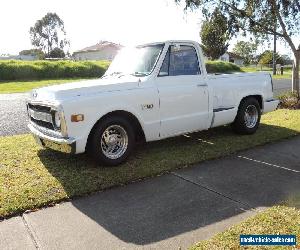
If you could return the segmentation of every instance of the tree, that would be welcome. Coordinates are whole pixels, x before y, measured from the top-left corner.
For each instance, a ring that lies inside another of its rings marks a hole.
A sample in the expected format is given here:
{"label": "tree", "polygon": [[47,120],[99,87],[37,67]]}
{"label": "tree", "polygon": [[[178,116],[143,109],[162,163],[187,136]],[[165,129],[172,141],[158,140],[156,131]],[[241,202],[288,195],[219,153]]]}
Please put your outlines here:
{"label": "tree", "polygon": [[45,55],[43,51],[40,49],[31,49],[27,50],[23,50],[19,52],[19,55],[31,55],[38,56],[36,57],[40,60],[45,59]]}
{"label": "tree", "polygon": [[213,60],[217,59],[221,56],[227,51],[229,44],[227,43],[229,39],[228,24],[227,18],[223,15],[217,7],[212,14],[210,18],[203,22],[200,33],[202,44],[202,48],[205,55]]}
{"label": "tree", "polygon": [[[269,50],[267,50],[263,52],[259,57],[259,64],[272,64],[273,60],[273,51]],[[280,64],[283,65],[284,63],[284,61],[282,57],[277,53],[275,54],[276,64]]]}
{"label": "tree", "polygon": [[65,54],[63,50],[57,47],[52,50],[51,51],[49,55],[50,58],[64,58],[65,56]]}
{"label": "tree", "polygon": [[285,55],[281,55],[281,56],[283,60],[283,64],[286,65],[290,65],[294,62],[293,61],[290,57],[289,55],[283,54]]}
{"label": "tree", "polygon": [[245,64],[249,64],[254,62],[257,49],[257,43],[246,42],[244,41],[241,41],[237,42],[233,49],[233,52],[238,55],[244,58],[244,62]]}
{"label": "tree", "polygon": [[[292,39],[295,35],[300,33],[300,4],[299,0],[259,0],[255,1],[251,0],[184,0],[186,4],[186,8],[196,8],[200,7],[203,11],[204,15],[209,15],[214,6],[219,6],[222,13],[228,17],[229,23],[230,31],[237,32],[241,30],[265,37],[269,37],[274,35],[283,40],[288,44],[294,55],[294,65],[292,83],[293,81],[293,90],[297,91],[299,97],[299,82],[300,48],[300,44],[298,40],[297,43]],[[175,0],[177,3],[183,0],[176,0]]]}
{"label": "tree", "polygon": [[30,28],[30,36],[32,45],[44,51],[47,56],[50,56],[50,52],[56,47],[63,49],[69,45],[69,41],[66,38],[66,33],[64,27],[64,23],[56,13],[47,13],[41,20],[37,20],[34,26]]}

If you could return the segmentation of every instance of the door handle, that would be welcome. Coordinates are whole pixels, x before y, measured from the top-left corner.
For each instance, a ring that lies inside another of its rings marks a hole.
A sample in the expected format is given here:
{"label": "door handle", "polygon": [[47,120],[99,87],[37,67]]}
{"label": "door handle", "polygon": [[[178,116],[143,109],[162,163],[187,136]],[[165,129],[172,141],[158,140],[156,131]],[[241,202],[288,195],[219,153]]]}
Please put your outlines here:
{"label": "door handle", "polygon": [[205,84],[198,84],[195,86],[200,87],[205,87],[209,85]]}

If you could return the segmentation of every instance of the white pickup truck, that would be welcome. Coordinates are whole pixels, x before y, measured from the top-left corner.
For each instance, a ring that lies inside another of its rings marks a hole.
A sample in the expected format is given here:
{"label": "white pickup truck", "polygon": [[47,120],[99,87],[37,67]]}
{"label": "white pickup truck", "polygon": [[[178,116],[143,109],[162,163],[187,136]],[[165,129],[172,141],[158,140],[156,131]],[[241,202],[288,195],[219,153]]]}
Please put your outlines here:
{"label": "white pickup truck", "polygon": [[142,45],[129,49],[125,49],[118,54],[103,77],[97,79],[46,87],[32,91],[31,96],[27,103],[27,107],[29,118],[29,127],[37,142],[42,146],[70,153],[82,153],[87,151],[99,162],[106,165],[115,165],[124,161],[131,152],[137,140],[153,141],[228,124],[232,124],[234,131],[244,134],[251,134],[255,132],[259,125],[261,114],[275,110],[279,102],[273,99],[273,88],[271,75],[267,73],[251,73],[208,75],[206,71],[201,49],[198,43],[191,41],[173,40]]}

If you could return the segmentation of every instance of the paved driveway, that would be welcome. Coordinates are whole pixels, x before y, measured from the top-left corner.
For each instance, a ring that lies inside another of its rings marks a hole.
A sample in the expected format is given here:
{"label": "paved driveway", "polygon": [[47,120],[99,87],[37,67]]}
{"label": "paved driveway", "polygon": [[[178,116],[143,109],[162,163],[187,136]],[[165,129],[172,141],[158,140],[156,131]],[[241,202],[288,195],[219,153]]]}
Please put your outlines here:
{"label": "paved driveway", "polygon": [[[17,134],[21,134],[28,133],[27,124],[27,118],[25,105],[25,101],[27,94],[0,94],[0,136]],[[275,95],[277,95],[290,89],[291,89],[291,80],[285,79],[280,80],[274,80],[274,91]]]}

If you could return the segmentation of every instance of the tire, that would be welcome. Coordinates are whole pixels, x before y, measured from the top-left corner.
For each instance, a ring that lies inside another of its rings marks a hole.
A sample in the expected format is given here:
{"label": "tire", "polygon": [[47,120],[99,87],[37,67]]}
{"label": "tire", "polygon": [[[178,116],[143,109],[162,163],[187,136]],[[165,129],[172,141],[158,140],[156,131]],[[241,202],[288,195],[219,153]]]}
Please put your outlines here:
{"label": "tire", "polygon": [[255,133],[259,126],[261,115],[261,111],[260,106],[257,100],[258,99],[252,98],[254,97],[251,97],[244,99],[240,104],[235,120],[232,124],[232,127],[235,132],[239,134],[251,134]]}
{"label": "tire", "polygon": [[97,163],[106,165],[110,166],[114,166],[119,164],[125,161],[133,150],[135,142],[135,136],[133,128],[128,121],[124,118],[120,116],[112,116],[100,121],[95,125],[89,138],[87,151],[89,155],[93,157]]}

